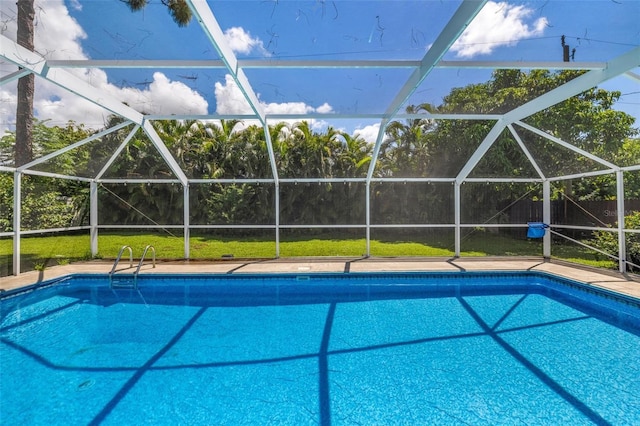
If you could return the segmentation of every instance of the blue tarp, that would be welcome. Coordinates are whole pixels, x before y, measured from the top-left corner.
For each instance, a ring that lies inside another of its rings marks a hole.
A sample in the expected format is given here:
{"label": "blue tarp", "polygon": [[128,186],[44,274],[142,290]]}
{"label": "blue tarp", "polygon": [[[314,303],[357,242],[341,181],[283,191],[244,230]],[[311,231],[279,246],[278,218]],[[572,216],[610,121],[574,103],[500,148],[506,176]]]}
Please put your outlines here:
{"label": "blue tarp", "polygon": [[529,229],[528,227],[527,237],[530,238],[540,238],[544,237],[546,228],[550,226],[541,222],[530,222],[528,223]]}

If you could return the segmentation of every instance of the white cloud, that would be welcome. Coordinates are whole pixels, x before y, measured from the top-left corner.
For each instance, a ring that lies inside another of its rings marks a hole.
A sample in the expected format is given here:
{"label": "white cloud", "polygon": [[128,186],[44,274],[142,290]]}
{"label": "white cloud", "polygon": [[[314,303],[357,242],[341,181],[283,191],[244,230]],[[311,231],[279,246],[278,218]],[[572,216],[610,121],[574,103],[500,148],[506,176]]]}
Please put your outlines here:
{"label": "white cloud", "polygon": [[197,92],[182,83],[170,80],[162,72],[155,72],[153,75],[153,80],[146,89],[141,90],[136,88],[119,88],[105,82],[101,85],[102,88],[138,111],[150,114],[207,114],[208,102]]}
{"label": "white cloud", "polygon": [[40,1],[37,3],[36,11],[38,11],[36,15],[34,42],[37,51],[44,56],[50,59],[85,59],[86,57],[79,41],[88,38],[82,27],[70,16],[67,8],[62,1],[53,0]]}
{"label": "white cloud", "polygon": [[[223,115],[230,115],[237,114],[242,115],[249,114],[253,114],[253,111],[231,75],[226,74],[224,83],[220,82],[215,82],[216,113]],[[267,103],[259,101],[260,108],[267,114],[306,114],[316,112],[324,114],[332,113],[333,109],[327,102],[315,108],[302,102]],[[325,120],[309,119],[308,121],[312,129],[316,131],[320,131],[324,129],[329,125]],[[246,120],[241,124],[237,124],[236,130],[241,130],[253,124],[257,124],[258,120]],[[300,120],[277,120],[292,124]]]}
{"label": "white cloud", "polygon": [[370,143],[375,143],[377,139],[380,128],[380,123],[374,123],[376,124],[366,126],[362,128],[356,128],[353,135],[358,136],[362,138],[366,141]]}
{"label": "white cloud", "polygon": [[[81,59],[85,58],[79,41],[88,37],[83,29],[69,14],[67,8],[62,0],[41,0],[35,2],[35,13],[34,26],[35,30],[34,39],[35,50],[42,55],[52,59]],[[2,19],[1,34],[15,41],[17,29],[17,14],[15,1],[0,1],[0,15]]]}
{"label": "white cloud", "polygon": [[261,103],[266,114],[305,114],[314,112],[316,110],[314,108],[302,102],[267,103]]}
{"label": "white cloud", "polygon": [[330,124],[330,123],[324,120],[323,120],[311,119],[313,120],[308,120],[311,126],[311,129],[315,131],[320,133],[324,132],[329,128]]}
{"label": "white cloud", "polygon": [[[181,82],[171,81],[164,73],[157,72],[153,74],[153,79],[145,88],[129,87],[119,87],[108,81],[108,76],[103,70],[75,68],[68,70],[80,79],[89,83],[99,91],[103,91],[141,112],[149,114],[208,114],[208,105],[204,97]],[[82,27],[70,15],[64,0],[40,0],[35,2],[37,13],[35,39],[36,51],[50,59],[89,59],[83,50],[81,42],[88,37]],[[62,125],[71,120],[91,128],[101,128],[110,112],[41,78],[36,78],[34,109],[36,117],[55,125]],[[215,82],[214,93],[219,114],[252,114],[252,110],[231,76],[227,75],[224,82]],[[256,53],[268,55],[262,41],[239,27],[232,27],[224,32],[232,51],[245,54]],[[302,102],[270,103],[259,102],[266,114],[303,114],[313,112],[330,113],[334,110],[327,102],[315,108]],[[7,130],[15,120],[16,83],[3,86],[0,94],[2,98],[0,132]],[[5,25],[2,29],[3,35],[15,40],[16,27],[15,18],[15,2],[0,1],[0,8]],[[311,124],[314,128],[324,125],[322,121],[312,120]],[[80,4],[73,0],[69,7],[79,8]]]}
{"label": "white cloud", "polygon": [[317,108],[316,109],[317,112],[320,113],[325,114],[330,113],[334,110],[333,109],[329,104],[325,102],[325,103]]}
{"label": "white cloud", "polygon": [[0,138],[4,135],[5,131],[10,127],[12,127],[12,123],[15,119],[16,106],[17,98],[15,91],[5,90],[5,86],[0,86]]}
{"label": "white cloud", "polygon": [[219,114],[252,114],[253,112],[249,104],[235,82],[233,78],[230,74],[226,74],[224,83],[220,82],[215,82],[214,92],[216,100],[216,112]]}
{"label": "white cloud", "polygon": [[[207,101],[197,92],[180,82],[171,81],[162,73],[154,73],[152,82],[144,89],[116,86],[108,81],[108,75],[103,70],[79,68],[68,70],[82,80],[122,101],[139,111],[151,114],[205,114],[209,111]],[[34,41],[36,51],[50,59],[88,59],[88,55],[82,49],[81,41],[87,37],[83,29],[69,14],[63,0],[36,1],[37,14]],[[41,78],[36,78],[36,86],[34,102],[34,111],[37,118],[46,120],[55,125],[62,125],[71,120],[85,125],[90,128],[101,128],[110,112]],[[1,92],[2,100],[1,110],[3,119],[0,123],[0,134],[12,127],[15,120],[16,94],[17,83],[4,85]],[[2,35],[15,40],[16,29],[15,16],[15,2],[0,1],[0,10],[6,25],[2,30]]]}
{"label": "white cloud", "polygon": [[79,0],[70,0],[70,3],[73,9],[76,10],[81,11],[82,9],[82,5],[81,5]]}
{"label": "white cloud", "polygon": [[[232,114],[253,114],[253,111],[231,75],[227,74],[224,83],[220,82],[215,82],[216,112],[223,115]],[[333,109],[327,102],[316,108],[301,102],[267,103],[259,101],[261,107],[266,114],[304,114],[316,112],[321,113],[330,113]]]}
{"label": "white cloud", "polygon": [[269,56],[269,54],[265,48],[262,41],[258,38],[252,38],[249,32],[246,32],[242,27],[233,27],[228,29],[224,33],[225,37],[232,51],[236,53],[248,54],[254,51],[263,55]]}
{"label": "white cloud", "polygon": [[[34,99],[34,115],[39,119],[44,120],[53,125],[63,125],[71,120],[79,124],[84,124],[89,128],[101,128],[107,120],[109,112],[98,106],[80,97],[61,93],[61,96],[55,95],[61,91],[58,87],[46,82],[39,82],[36,86],[36,96]],[[15,104],[12,112],[15,113]]]}
{"label": "white cloud", "polygon": [[489,1],[478,14],[459,38],[452,46],[451,51],[456,52],[458,57],[470,58],[479,55],[488,55],[495,49],[502,46],[514,46],[519,40],[541,35],[548,24],[546,17],[540,17],[534,21],[530,19],[534,10],[521,5],[517,6],[502,2]]}

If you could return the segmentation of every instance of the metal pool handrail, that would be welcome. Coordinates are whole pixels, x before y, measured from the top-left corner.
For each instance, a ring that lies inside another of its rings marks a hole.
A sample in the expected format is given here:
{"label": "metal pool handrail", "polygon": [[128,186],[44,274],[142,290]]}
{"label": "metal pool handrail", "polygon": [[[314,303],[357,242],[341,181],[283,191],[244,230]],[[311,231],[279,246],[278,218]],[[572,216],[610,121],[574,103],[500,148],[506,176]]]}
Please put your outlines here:
{"label": "metal pool handrail", "polygon": [[145,248],[141,257],[138,265],[135,272],[134,271],[134,276],[137,276],[143,264],[146,255],[149,249],[153,250],[152,251],[152,267],[155,268],[156,266],[156,253],[155,248],[151,245],[147,245]]}
{"label": "metal pool handrail", "polygon": [[125,249],[129,249],[129,256],[130,266],[128,267],[132,268],[133,266],[133,257],[132,248],[128,245],[124,245],[120,250],[117,256],[111,271],[110,271],[109,275],[112,275],[115,271],[118,264],[123,254]]}

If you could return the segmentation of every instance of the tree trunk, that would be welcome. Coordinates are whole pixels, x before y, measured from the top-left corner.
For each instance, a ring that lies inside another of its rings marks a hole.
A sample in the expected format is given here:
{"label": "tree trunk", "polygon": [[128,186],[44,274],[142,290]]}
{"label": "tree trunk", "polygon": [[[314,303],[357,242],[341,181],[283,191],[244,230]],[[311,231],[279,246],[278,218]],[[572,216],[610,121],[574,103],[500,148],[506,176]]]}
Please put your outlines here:
{"label": "tree trunk", "polygon": [[[30,162],[33,158],[32,140],[33,126],[33,104],[35,80],[33,73],[19,79],[18,83],[17,92],[16,127],[15,156],[15,163],[16,167]],[[17,20],[17,43],[21,46],[31,51],[34,51],[34,21],[35,15],[34,0],[17,0],[17,7],[18,11]]]}

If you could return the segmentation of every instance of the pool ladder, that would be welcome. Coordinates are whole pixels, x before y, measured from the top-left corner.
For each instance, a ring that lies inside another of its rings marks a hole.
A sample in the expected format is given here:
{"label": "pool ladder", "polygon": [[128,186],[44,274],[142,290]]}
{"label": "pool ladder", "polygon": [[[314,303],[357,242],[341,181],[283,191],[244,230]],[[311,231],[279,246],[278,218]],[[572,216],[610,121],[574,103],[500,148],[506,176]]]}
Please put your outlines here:
{"label": "pool ladder", "polygon": [[116,269],[126,249],[129,253],[129,268],[133,268],[133,255],[131,247],[129,245],[125,245],[120,249],[113,266],[109,274],[110,289],[122,288],[131,289],[137,289],[137,278],[140,270],[144,262],[144,260],[150,248],[152,252],[152,264],[154,269],[156,266],[156,253],[155,248],[151,245],[147,245],[145,248],[135,271],[131,274],[124,273],[116,274]]}

